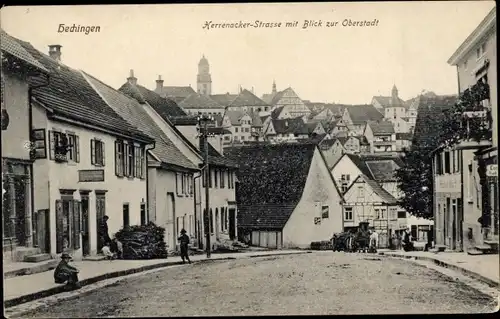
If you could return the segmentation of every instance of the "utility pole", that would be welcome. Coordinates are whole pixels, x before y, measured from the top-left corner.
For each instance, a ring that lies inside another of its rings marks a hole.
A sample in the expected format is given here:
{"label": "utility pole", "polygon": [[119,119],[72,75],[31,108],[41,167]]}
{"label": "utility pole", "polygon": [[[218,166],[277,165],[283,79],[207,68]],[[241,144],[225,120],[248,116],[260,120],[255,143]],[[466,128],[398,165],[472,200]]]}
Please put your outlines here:
{"label": "utility pole", "polygon": [[206,218],[203,218],[204,222],[204,227],[206,238],[206,250],[207,258],[211,258],[211,247],[210,238],[211,234],[210,229],[210,225],[212,222],[210,214],[209,195],[210,178],[210,174],[208,158],[208,136],[209,136],[207,127],[209,121],[215,120],[210,116],[204,114],[197,117],[198,123],[204,125],[200,125],[200,137],[203,138],[204,156],[204,161],[205,191],[205,214]]}

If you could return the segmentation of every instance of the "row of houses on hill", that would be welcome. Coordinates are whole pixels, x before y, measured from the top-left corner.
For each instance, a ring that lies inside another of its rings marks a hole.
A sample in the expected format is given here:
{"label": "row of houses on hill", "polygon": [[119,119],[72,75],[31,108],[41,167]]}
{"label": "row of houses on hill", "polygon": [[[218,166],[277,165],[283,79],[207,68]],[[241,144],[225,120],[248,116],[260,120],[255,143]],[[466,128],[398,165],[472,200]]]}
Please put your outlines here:
{"label": "row of houses on hill", "polygon": [[[47,53],[41,52],[29,43],[13,37],[1,30],[2,75],[2,181],[4,191],[2,205],[4,262],[22,261],[25,255],[41,253],[53,256],[64,251],[72,253],[75,258],[97,254],[102,246],[97,231],[98,225],[104,215],[109,216],[108,227],[111,236],[123,227],[153,222],[166,228],[165,239],[170,250],[177,250],[177,236],[181,228],[186,229],[194,246],[203,247],[204,234],[209,231],[213,243],[237,238],[237,208],[235,197],[237,164],[219,153],[217,141],[209,140],[208,157],[210,173],[208,182],[202,177],[204,152],[203,141],[198,138],[197,119],[189,115],[173,100],[164,98],[139,84],[132,71],[120,89],[116,90],[84,71],[73,69],[63,63],[61,45],[50,46]],[[203,210],[204,194],[202,189],[205,183],[210,184],[210,211]]]}

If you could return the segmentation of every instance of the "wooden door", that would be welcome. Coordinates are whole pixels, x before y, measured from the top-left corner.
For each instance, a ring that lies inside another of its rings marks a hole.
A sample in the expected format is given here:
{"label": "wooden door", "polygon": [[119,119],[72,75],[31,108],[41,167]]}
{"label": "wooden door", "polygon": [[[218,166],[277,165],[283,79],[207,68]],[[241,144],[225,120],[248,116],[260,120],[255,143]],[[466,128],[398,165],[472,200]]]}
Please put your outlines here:
{"label": "wooden door", "polygon": [[102,249],[103,245],[102,241],[97,230],[102,222],[102,220],[105,215],[106,208],[105,205],[105,195],[103,194],[96,194],[96,223],[97,227],[96,230],[95,235],[97,246],[97,251],[99,251]]}
{"label": "wooden door", "polygon": [[229,209],[229,236],[230,240],[234,240],[235,239],[236,231],[236,210],[234,209]]}
{"label": "wooden door", "polygon": [[50,215],[49,210],[38,210],[36,216],[36,229],[37,243],[39,248],[40,248],[42,253],[50,253]]}

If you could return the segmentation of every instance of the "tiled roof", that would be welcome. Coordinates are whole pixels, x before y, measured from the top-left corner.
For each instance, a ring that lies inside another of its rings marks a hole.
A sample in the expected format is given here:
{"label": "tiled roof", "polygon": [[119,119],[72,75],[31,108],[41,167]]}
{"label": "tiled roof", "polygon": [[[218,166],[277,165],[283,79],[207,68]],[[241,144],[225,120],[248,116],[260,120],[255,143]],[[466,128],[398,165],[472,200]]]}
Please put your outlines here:
{"label": "tiled roof", "polygon": [[319,123],[317,122],[308,122],[306,123],[305,124],[305,125],[308,131],[308,133],[312,133],[315,130]]}
{"label": "tiled roof", "polygon": [[282,111],[284,107],[282,106],[280,107],[278,107],[273,110],[270,115],[273,119],[277,119]]}
{"label": "tiled roof", "polygon": [[218,94],[210,95],[209,97],[221,105],[225,106],[229,106],[234,99],[239,95],[235,94],[231,94],[227,93],[225,94]]}
{"label": "tiled roof", "polygon": [[224,114],[224,116],[226,116],[229,118],[231,125],[236,126],[241,125],[241,121],[240,123],[241,118],[242,118],[247,115],[245,112],[238,110],[231,109],[227,109]]}
{"label": "tiled roof", "polygon": [[176,126],[191,126],[196,125],[198,124],[197,115],[187,115],[185,116],[173,116],[169,117],[170,121]]}
{"label": "tiled roof", "polygon": [[374,96],[373,99],[376,99],[382,106],[383,107],[390,107],[399,106],[406,107],[407,105],[405,101],[400,98],[398,98],[398,102],[395,106],[392,102],[392,97],[390,96]]}
{"label": "tiled roof", "polygon": [[396,169],[402,166],[403,164],[400,158],[396,156],[363,155],[345,154],[358,168],[362,173],[370,178],[381,182],[385,182],[394,181],[394,176]]}
{"label": "tiled roof", "polygon": [[396,133],[396,140],[407,140],[411,141],[413,137],[412,133]]}
{"label": "tiled roof", "polygon": [[258,112],[251,112],[251,111],[247,113],[251,116],[252,120],[252,126],[255,127],[262,127],[263,125],[263,121],[262,121],[260,116],[259,116]]}
{"label": "tiled roof", "polygon": [[[237,175],[239,181],[236,193],[239,208],[238,224],[243,227],[271,227],[281,228],[285,225],[293,210],[300,200],[302,196],[316,146],[312,144],[260,144],[260,145],[240,147],[232,147],[225,149],[227,156],[236,160],[239,164],[239,169]],[[243,211],[240,207],[246,207]]]}
{"label": "tiled roof", "polygon": [[256,96],[251,92],[246,89],[245,89],[240,92],[240,93],[231,103],[229,106],[232,107],[254,106],[269,106],[269,104],[268,104]]}
{"label": "tiled roof", "polygon": [[131,98],[103,83],[90,75],[85,74],[90,82],[108,104],[112,108],[123,118],[149,135],[155,138],[155,147],[151,152],[161,161],[165,163],[185,168],[197,170],[196,165],[189,160],[175,145],[156,124],[152,118],[148,115],[143,106],[136,100]]}
{"label": "tiled roof", "polygon": [[53,110],[55,114],[59,114],[67,118],[71,118],[80,122],[90,124],[123,135],[149,142],[153,141],[152,137],[145,134],[119,116],[112,108],[108,106],[91,86],[79,71],[70,68],[56,61],[34,48],[30,43],[18,40],[16,40],[25,50],[42,64],[46,69],[50,70],[50,81],[48,86],[41,87],[33,91],[33,98],[37,101]]}
{"label": "tiled roof", "polygon": [[[233,160],[233,159],[226,156],[221,155],[209,142],[208,144],[208,157],[209,165],[212,165],[226,167],[236,168],[239,166],[238,165],[237,161]],[[205,156],[205,152],[204,143],[203,137],[199,139],[200,152],[204,159]]]}
{"label": "tiled roof", "polygon": [[17,39],[14,38],[7,34],[4,30],[0,29],[0,42],[1,50],[29,64],[34,67],[45,72],[50,72],[36,59],[19,43]]}
{"label": "tiled roof", "polygon": [[194,89],[190,86],[163,86],[161,91],[162,95],[167,97],[184,98],[188,97],[191,93],[196,93]]}
{"label": "tiled roof", "polygon": [[368,184],[375,194],[377,194],[384,202],[384,203],[393,205],[397,204],[397,199],[384,189],[375,181],[371,179],[367,176],[362,174],[358,178],[363,180]]}
{"label": "tiled roof", "polygon": [[187,113],[183,110],[171,99],[162,97],[157,93],[137,84],[132,84],[129,82],[125,82],[118,90],[123,93],[135,99],[142,104],[148,103],[162,118],[178,117],[187,115]]}
{"label": "tiled roof", "polygon": [[383,115],[372,105],[353,105],[346,108],[349,114],[352,121],[355,125],[359,125],[363,124],[368,121],[380,121],[383,119]]}
{"label": "tiled roof", "polygon": [[281,119],[273,119],[272,122],[276,134],[310,134],[302,118],[298,117],[299,118]]}
{"label": "tiled roof", "polygon": [[389,121],[369,121],[368,124],[370,127],[374,135],[386,135],[395,133],[393,123]]}
{"label": "tiled roof", "polygon": [[272,105],[276,105],[280,100],[283,96],[285,92],[285,90],[281,91],[280,91],[275,94],[269,104]]}
{"label": "tiled roof", "polygon": [[335,143],[337,139],[333,138],[335,139],[323,139],[319,145],[320,149],[325,150],[327,150],[331,148]]}
{"label": "tiled roof", "polygon": [[323,140],[327,134],[314,134],[308,138],[304,139],[298,139],[297,142],[301,143],[314,144],[319,145]]}
{"label": "tiled roof", "polygon": [[366,166],[367,166],[371,173],[372,178],[377,181],[382,181],[386,182],[391,181],[396,181],[395,176],[396,170],[400,167],[392,160],[381,160],[379,161],[365,161]]}
{"label": "tiled roof", "polygon": [[220,104],[208,97],[204,95],[201,95],[197,93],[193,93],[179,103],[179,107],[180,106],[186,109],[217,109],[224,108],[224,106]]}
{"label": "tiled roof", "polygon": [[457,96],[446,96],[430,97],[420,96],[420,99],[418,109],[419,109],[414,130],[413,141],[414,144],[422,144],[422,148],[426,144],[428,148],[432,150],[436,148],[439,139],[438,138],[442,129],[441,127],[444,119],[444,111],[451,109],[457,101]]}

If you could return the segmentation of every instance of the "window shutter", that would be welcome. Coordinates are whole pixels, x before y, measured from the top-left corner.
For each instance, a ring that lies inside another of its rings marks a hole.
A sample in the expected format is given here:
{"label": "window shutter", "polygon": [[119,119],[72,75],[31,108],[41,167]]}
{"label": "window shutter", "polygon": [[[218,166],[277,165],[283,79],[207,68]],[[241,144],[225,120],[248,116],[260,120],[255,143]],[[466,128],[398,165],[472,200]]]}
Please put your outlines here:
{"label": "window shutter", "polygon": [[76,136],[75,134],[75,147],[74,145],[75,149],[75,162],[79,163],[80,161],[80,157],[79,140],[79,136]]}
{"label": "window shutter", "polygon": [[72,201],[73,203],[73,248],[76,249],[80,249],[80,243],[81,223],[81,202],[79,201]]}
{"label": "window shutter", "polygon": [[102,166],[105,166],[106,159],[105,158],[106,149],[105,147],[105,143],[101,141],[101,150]]}
{"label": "window shutter", "polygon": [[192,197],[194,190],[194,180],[192,175],[190,175],[189,182],[190,180],[190,185],[189,192]]}
{"label": "window shutter", "polygon": [[64,216],[63,215],[63,211],[62,200],[56,200],[55,202],[56,218],[56,253],[62,253],[64,248],[63,243],[63,220]]}
{"label": "window shutter", "polygon": [[179,193],[180,184],[179,177],[179,173],[175,173],[176,175],[176,194],[179,195],[180,191]]}
{"label": "window shutter", "polygon": [[95,139],[91,139],[91,164],[94,165],[96,164],[96,146],[95,148],[96,141]]}
{"label": "window shutter", "polygon": [[119,157],[120,144],[119,141],[115,141],[115,175],[118,176],[122,176],[122,174],[120,172],[120,168],[122,164],[121,163]]}
{"label": "window shutter", "polygon": [[52,161],[55,157],[55,142],[54,131],[50,130],[49,131],[49,156]]}

